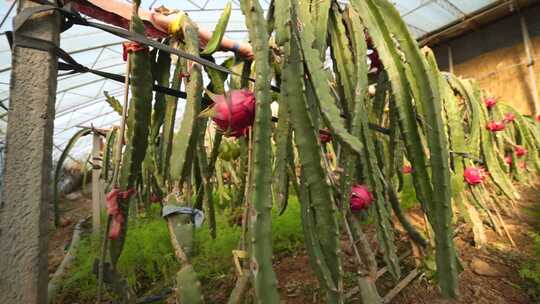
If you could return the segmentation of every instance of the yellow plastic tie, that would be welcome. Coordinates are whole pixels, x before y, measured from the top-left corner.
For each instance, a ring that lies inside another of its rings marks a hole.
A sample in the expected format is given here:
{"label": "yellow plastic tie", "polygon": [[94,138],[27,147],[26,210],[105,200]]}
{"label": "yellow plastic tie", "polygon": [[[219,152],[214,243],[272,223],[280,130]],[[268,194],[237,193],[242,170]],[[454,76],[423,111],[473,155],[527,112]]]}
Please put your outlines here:
{"label": "yellow plastic tie", "polygon": [[170,23],[169,28],[169,34],[172,36],[178,36],[181,32],[186,15],[186,13],[182,11],[181,11],[177,13],[175,18],[173,22]]}

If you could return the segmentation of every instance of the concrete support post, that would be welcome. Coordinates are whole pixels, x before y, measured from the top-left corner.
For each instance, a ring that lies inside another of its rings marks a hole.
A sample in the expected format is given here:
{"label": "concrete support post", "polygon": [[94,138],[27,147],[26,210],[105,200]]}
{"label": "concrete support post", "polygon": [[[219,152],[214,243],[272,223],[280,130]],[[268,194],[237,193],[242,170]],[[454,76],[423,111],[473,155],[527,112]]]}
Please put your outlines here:
{"label": "concrete support post", "polygon": [[93,132],[92,162],[93,167],[92,172],[92,230],[95,235],[99,235],[100,231],[101,219],[101,215],[102,201],[104,197],[103,191],[103,187],[101,179],[100,180],[101,172],[102,157],[100,154],[102,144],[100,135],[96,132]]}
{"label": "concrete support post", "polygon": [[[48,268],[47,270],[48,245],[49,206],[51,199],[51,186],[52,140],[57,81],[57,59],[52,53],[17,47],[13,50],[8,122],[7,131],[6,158],[3,196],[0,210],[0,303],[18,303],[31,304],[47,302]],[[59,45],[59,18],[56,14],[46,13],[29,20],[15,35],[24,35],[50,41]],[[37,5],[27,0],[19,0],[19,9]]]}
{"label": "concrete support post", "polygon": [[523,42],[527,58],[527,64],[529,76],[529,84],[532,97],[531,104],[532,102],[532,106],[531,110],[535,116],[540,114],[540,101],[538,93],[538,89],[535,71],[534,68],[535,63],[534,56],[534,52],[532,48],[531,42],[527,26],[526,21],[523,15],[521,15],[520,18],[521,29],[523,38]]}

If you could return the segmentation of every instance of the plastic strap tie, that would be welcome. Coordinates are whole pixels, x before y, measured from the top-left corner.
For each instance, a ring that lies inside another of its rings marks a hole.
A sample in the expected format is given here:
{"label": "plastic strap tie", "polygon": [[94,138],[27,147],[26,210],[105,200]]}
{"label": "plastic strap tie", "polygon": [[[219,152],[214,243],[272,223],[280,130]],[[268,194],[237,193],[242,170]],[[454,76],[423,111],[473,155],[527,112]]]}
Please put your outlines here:
{"label": "plastic strap tie", "polygon": [[126,191],[121,191],[117,188],[113,188],[106,196],[106,200],[107,212],[111,217],[111,225],[108,236],[112,240],[117,239],[120,234],[125,218],[119,206],[118,199],[129,199],[130,196],[136,193],[136,189],[131,188]]}
{"label": "plastic strap tie", "polygon": [[166,218],[167,217],[173,214],[187,214],[192,216],[193,222],[195,227],[197,228],[201,227],[204,220],[204,214],[201,210],[189,207],[182,206],[168,205],[164,205],[162,211],[162,217]]}
{"label": "plastic strap tie", "polygon": [[128,55],[130,52],[137,52],[144,51],[148,51],[148,47],[142,45],[136,42],[128,41],[122,43],[123,51],[123,60],[126,61],[127,61]]}
{"label": "plastic strap tie", "polygon": [[182,29],[186,16],[187,16],[185,12],[181,11],[180,12],[176,14],[174,21],[170,23],[168,31],[169,35],[173,36],[174,37],[178,37]]}

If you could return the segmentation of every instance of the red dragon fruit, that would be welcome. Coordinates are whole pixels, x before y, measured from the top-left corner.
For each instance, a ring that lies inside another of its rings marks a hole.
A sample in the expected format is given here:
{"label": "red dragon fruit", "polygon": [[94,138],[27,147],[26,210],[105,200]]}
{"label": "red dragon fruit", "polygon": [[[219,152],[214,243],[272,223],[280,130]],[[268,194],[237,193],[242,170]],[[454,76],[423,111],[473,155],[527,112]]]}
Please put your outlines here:
{"label": "red dragon fruit", "polygon": [[152,193],[152,195],[151,193],[149,199],[151,203],[158,203],[162,202],[162,198],[157,194],[156,193]]}
{"label": "red dragon fruit", "polygon": [[319,138],[321,143],[324,144],[325,144],[332,141],[333,138],[332,135],[329,130],[325,129],[321,129],[320,131],[319,129]]}
{"label": "red dragon fruit", "polygon": [[512,123],[515,119],[515,114],[514,114],[510,112],[509,113],[505,113],[504,115],[503,122],[507,124],[510,123]]}
{"label": "red dragon fruit", "polygon": [[212,119],[221,131],[227,136],[240,137],[246,134],[248,129],[254,123],[255,109],[255,99],[254,95],[251,91],[244,89],[239,90],[233,90],[224,95],[215,95],[211,97],[215,103],[214,108],[215,113]]}
{"label": "red dragon fruit", "polygon": [[361,211],[367,209],[371,204],[373,200],[373,196],[366,185],[357,184],[352,187],[350,195],[350,207],[353,212]]}
{"label": "red dragon fruit", "polygon": [[509,166],[511,166],[513,162],[512,157],[511,155],[506,155],[504,158],[505,163]]}
{"label": "red dragon fruit", "polygon": [[407,165],[405,165],[402,170],[403,173],[405,174],[409,174],[413,172],[413,168],[411,166]]}
{"label": "red dragon fruit", "polygon": [[382,67],[382,63],[379,56],[377,51],[374,46],[373,42],[371,38],[367,32],[365,32],[365,40],[367,45],[368,53],[367,51],[367,56],[369,59],[369,65],[370,63],[369,72],[371,74],[375,74],[381,71]]}
{"label": "red dragon fruit", "polygon": [[382,63],[379,56],[377,51],[373,49],[368,49],[368,55],[370,67],[369,68],[369,72],[372,73],[378,73],[382,68]]}
{"label": "red dragon fruit", "polygon": [[485,170],[484,168],[478,167],[469,167],[465,169],[464,173],[464,177],[466,182],[471,185],[475,185],[483,183],[488,174]]}
{"label": "red dragon fruit", "polygon": [[489,97],[485,99],[484,102],[487,108],[490,109],[496,105],[497,101],[495,97]]}
{"label": "red dragon fruit", "polygon": [[522,147],[523,146],[516,145],[514,149],[515,152],[517,157],[521,157],[526,155],[528,154],[528,150]]}
{"label": "red dragon fruit", "polygon": [[539,113],[536,117],[536,119],[539,123],[540,121],[540,115]]}
{"label": "red dragon fruit", "polygon": [[505,129],[505,125],[504,122],[499,122],[491,121],[486,125],[486,129],[492,132],[497,132],[501,131]]}

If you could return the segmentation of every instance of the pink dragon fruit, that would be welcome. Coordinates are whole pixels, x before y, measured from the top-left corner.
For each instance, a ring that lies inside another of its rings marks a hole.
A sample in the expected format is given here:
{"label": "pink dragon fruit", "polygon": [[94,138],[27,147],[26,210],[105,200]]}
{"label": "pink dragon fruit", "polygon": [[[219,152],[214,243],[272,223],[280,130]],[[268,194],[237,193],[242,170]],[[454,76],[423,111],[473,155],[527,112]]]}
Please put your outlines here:
{"label": "pink dragon fruit", "polygon": [[519,164],[519,168],[522,169],[527,169],[527,163],[525,161],[521,161]]}
{"label": "pink dragon fruit", "polygon": [[496,105],[497,101],[495,97],[489,97],[485,99],[484,102],[487,108],[490,109]]}
{"label": "pink dragon fruit", "polygon": [[366,185],[358,184],[352,187],[350,195],[350,207],[353,212],[361,211],[367,209],[371,204],[373,200],[373,196]]}
{"label": "pink dragon fruit", "polygon": [[466,182],[471,185],[475,185],[483,183],[488,174],[483,167],[469,167],[464,170],[464,177]]}
{"label": "pink dragon fruit", "polygon": [[514,149],[515,152],[517,157],[521,157],[526,155],[528,154],[528,150],[522,147],[523,146],[516,145]]}
{"label": "pink dragon fruit", "polygon": [[255,109],[255,98],[252,92],[246,89],[239,90],[234,90],[230,91],[224,95],[215,95],[211,97],[215,103],[214,108],[215,113],[212,119],[220,130],[227,136],[240,137],[246,134],[248,129],[254,123]]}
{"label": "pink dragon fruit", "polygon": [[501,131],[505,129],[505,125],[504,122],[498,122],[492,121],[488,123],[487,122],[486,129],[492,132],[497,132]]}
{"label": "pink dragon fruit", "polygon": [[505,113],[504,115],[503,122],[507,124],[510,123],[512,123],[515,119],[515,114],[508,112],[510,113]]}

